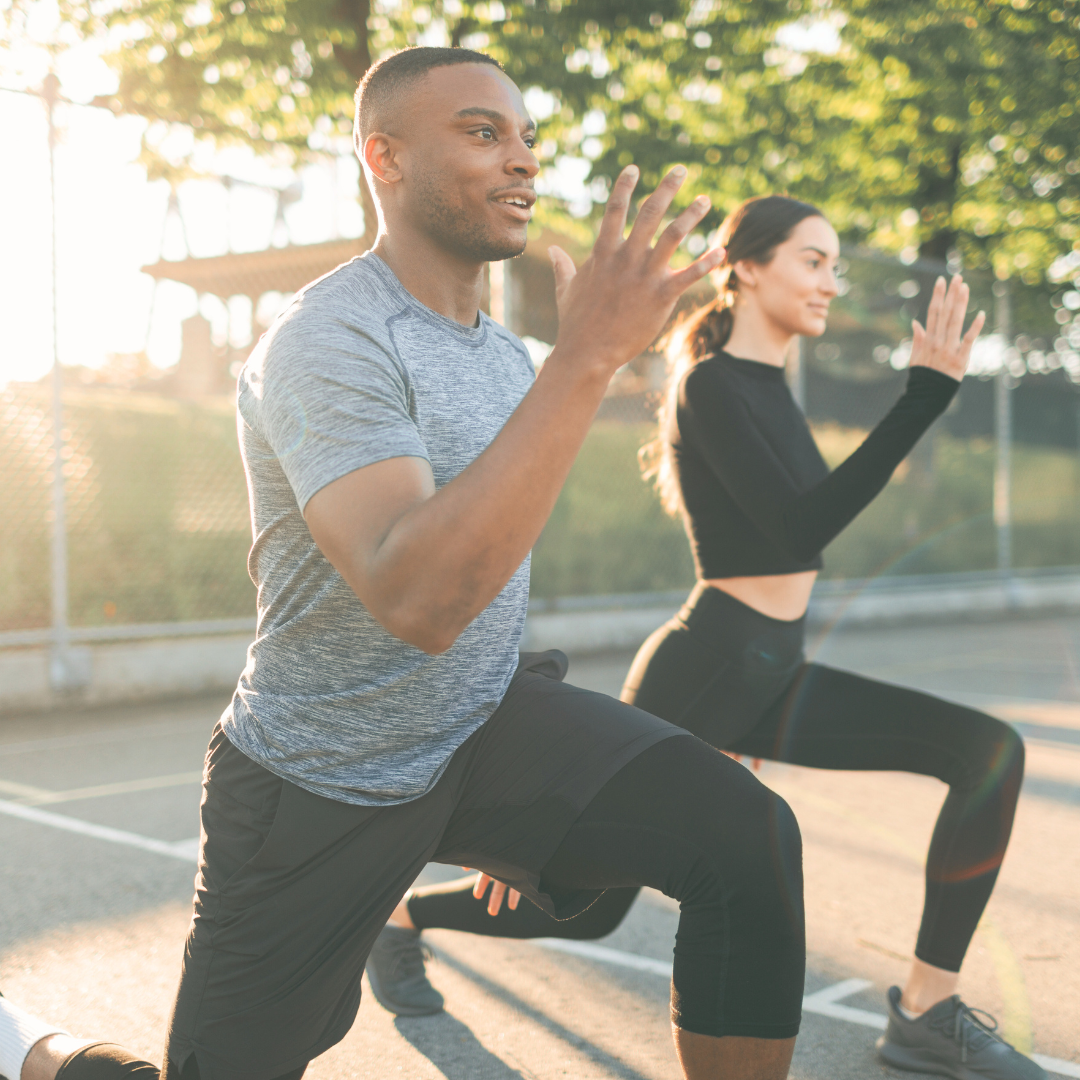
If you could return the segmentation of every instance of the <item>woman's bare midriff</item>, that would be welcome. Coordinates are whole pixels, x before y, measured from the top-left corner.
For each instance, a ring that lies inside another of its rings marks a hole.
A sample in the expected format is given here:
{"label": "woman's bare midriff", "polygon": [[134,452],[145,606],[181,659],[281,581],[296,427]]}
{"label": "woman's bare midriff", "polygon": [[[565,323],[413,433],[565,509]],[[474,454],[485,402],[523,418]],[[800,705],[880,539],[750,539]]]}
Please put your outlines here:
{"label": "woman's bare midriff", "polygon": [[704,583],[725,592],[749,607],[771,618],[787,621],[799,619],[805,614],[817,573],[812,570],[793,574],[719,579],[708,579]]}

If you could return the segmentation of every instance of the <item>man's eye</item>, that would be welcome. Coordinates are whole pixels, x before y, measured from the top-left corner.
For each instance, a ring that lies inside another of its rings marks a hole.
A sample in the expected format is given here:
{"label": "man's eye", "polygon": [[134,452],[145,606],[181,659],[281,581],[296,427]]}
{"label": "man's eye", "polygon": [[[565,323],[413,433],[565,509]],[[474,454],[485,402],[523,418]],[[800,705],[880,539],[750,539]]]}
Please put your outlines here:
{"label": "man's eye", "polygon": [[487,127],[481,129],[476,132],[479,136],[490,140],[495,138],[496,134],[493,128]]}

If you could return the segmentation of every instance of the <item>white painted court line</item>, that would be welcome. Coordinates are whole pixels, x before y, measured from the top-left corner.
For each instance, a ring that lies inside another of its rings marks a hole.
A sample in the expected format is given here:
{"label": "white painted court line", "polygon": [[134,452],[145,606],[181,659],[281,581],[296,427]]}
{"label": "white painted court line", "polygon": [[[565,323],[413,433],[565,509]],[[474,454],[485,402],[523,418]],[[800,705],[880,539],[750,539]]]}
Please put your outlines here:
{"label": "white painted court line", "polygon": [[[199,848],[199,837],[173,842],[162,841],[121,830],[93,824],[72,817],[0,800],[0,814],[126,846],[148,851],[190,863],[196,860]],[[841,999],[873,985],[865,979],[851,978],[806,996],[803,1000],[804,1011],[880,1030],[886,1028],[887,1018],[882,1014],[840,1004]],[[587,942],[542,938],[531,943],[551,950],[630,969],[648,972],[670,979],[672,967],[669,963]],[[1032,1058],[1050,1073],[1080,1079],[1080,1064],[1033,1053]]]}
{"label": "white painted court line", "polygon": [[117,844],[136,848],[188,862],[194,862],[197,857],[199,838],[173,842],[167,842],[117,829],[90,823],[76,818],[6,801],[0,799],[0,813],[16,818]]}
{"label": "white painted court line", "polygon": [[[842,999],[873,986],[869,980],[850,978],[803,997],[803,1011],[844,1021],[883,1031],[887,1025],[887,1017],[883,1014],[841,1004]],[[630,969],[645,971],[667,978],[671,977],[671,964],[588,942],[544,938],[534,940],[533,944],[555,951]],[[1031,1058],[1049,1072],[1062,1076],[1080,1078],[1080,1064],[1033,1053]]]}

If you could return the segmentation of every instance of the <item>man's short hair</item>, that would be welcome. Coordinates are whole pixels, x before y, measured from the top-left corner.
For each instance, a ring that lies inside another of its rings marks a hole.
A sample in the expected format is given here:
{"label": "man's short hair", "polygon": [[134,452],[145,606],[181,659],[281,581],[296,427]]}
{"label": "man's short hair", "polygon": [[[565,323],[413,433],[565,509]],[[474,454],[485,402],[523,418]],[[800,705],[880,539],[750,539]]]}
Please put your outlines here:
{"label": "man's short hair", "polygon": [[356,151],[360,154],[364,140],[374,131],[385,131],[392,125],[394,109],[408,87],[415,84],[434,68],[469,63],[491,65],[502,71],[502,65],[492,57],[469,49],[459,48],[421,46],[404,49],[381,59],[370,67],[359,84],[355,95],[354,140]]}

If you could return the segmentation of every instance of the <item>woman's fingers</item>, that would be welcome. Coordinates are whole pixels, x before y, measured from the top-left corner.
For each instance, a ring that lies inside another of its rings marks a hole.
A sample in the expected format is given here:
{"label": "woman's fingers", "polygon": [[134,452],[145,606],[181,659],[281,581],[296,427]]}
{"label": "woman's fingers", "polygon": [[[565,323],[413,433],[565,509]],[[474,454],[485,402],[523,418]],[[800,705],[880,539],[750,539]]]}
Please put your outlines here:
{"label": "woman's fingers", "polygon": [[476,881],[473,890],[473,896],[477,899],[481,899],[492,880],[488,875],[478,872]]}
{"label": "woman's fingers", "polygon": [[666,264],[686,237],[705,216],[711,207],[711,200],[703,195],[698,197],[670,223],[661,235],[654,248],[654,258]]}
{"label": "woman's fingers", "polygon": [[616,248],[623,240],[631,197],[639,178],[639,170],[635,165],[628,165],[618,176],[608,199],[595,246],[595,250],[605,251]]}
{"label": "woman's fingers", "polygon": [[985,323],[985,311],[979,311],[960,343],[959,358],[963,366],[963,370],[966,371],[973,346]]}
{"label": "woman's fingers", "polygon": [[516,910],[520,901],[521,895],[519,891],[513,889],[509,889],[508,905],[511,910]]}
{"label": "woman's fingers", "polygon": [[944,325],[942,335],[945,347],[951,350],[958,346],[963,333],[963,324],[965,320],[971,290],[958,274],[951,284],[947,297],[945,310],[943,314]]}
{"label": "woman's fingers", "polygon": [[488,902],[487,911],[490,916],[497,916],[501,908],[505,894],[507,890],[507,886],[501,882],[495,881],[492,886],[492,890]]}
{"label": "woman's fingers", "polygon": [[946,290],[946,285],[944,277],[939,276],[935,283],[927,312],[925,328],[928,336],[933,340],[937,338],[941,313],[945,302]]}
{"label": "woman's fingers", "polygon": [[645,201],[639,210],[633,227],[628,238],[628,243],[644,248],[649,246],[658,228],[687,174],[685,167],[676,165],[664,178],[653,193]]}

